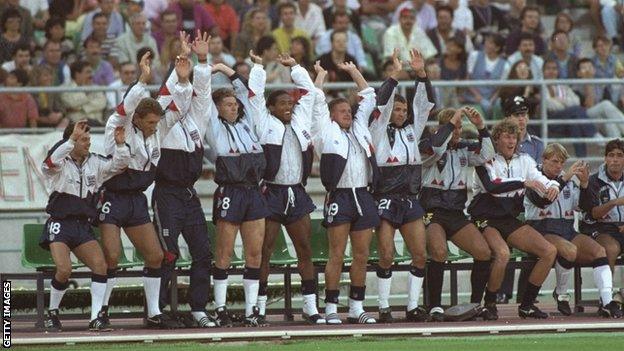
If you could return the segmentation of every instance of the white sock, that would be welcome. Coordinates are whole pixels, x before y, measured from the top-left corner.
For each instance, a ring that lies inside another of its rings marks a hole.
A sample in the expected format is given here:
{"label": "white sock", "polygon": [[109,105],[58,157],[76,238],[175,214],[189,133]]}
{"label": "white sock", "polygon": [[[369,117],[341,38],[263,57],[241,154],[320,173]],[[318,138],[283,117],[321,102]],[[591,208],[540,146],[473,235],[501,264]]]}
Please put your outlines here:
{"label": "white sock", "polygon": [[106,291],[107,285],[106,283],[91,281],[91,320],[97,319],[98,313],[102,310],[103,299]]}
{"label": "white sock", "polygon": [[392,278],[383,278],[377,277],[378,283],[378,304],[380,309],[389,307],[389,299],[391,287]]}
{"label": "white sock", "polygon": [[67,289],[63,290],[58,290],[52,286],[51,285],[50,292],[50,303],[49,308],[50,310],[54,309],[58,309],[60,305],[60,303]]}
{"label": "white sock", "polygon": [[603,306],[606,305],[612,301],[612,276],[610,268],[607,264],[593,268],[593,273],[595,284],[598,288]]}
{"label": "white sock", "polygon": [[555,262],[556,282],[556,288],[555,290],[558,295],[562,295],[567,294],[568,289],[568,285],[570,274],[572,273],[572,269],[563,267],[558,261]]}
{"label": "white sock", "polygon": [[243,284],[245,296],[245,316],[250,316],[253,312],[253,307],[255,307],[257,303],[258,299],[259,280],[255,279],[243,279]]}
{"label": "white sock", "polygon": [[108,278],[107,281],[106,286],[106,290],[103,299],[103,303],[104,307],[109,305],[109,300],[116,283],[117,278]]}
{"label": "white sock", "polygon": [[338,305],[335,303],[326,303],[325,309],[325,313],[328,315],[333,313],[335,314],[337,313],[337,309]]}
{"label": "white sock", "polygon": [[408,272],[408,299],[407,310],[409,311],[419,306],[419,302],[420,296],[424,277],[418,277]]}
{"label": "white sock", "polygon": [[316,315],[314,314],[319,314],[316,303],[316,294],[310,294],[308,295],[303,295],[304,302],[303,307],[303,312],[309,316]]}
{"label": "white sock", "polygon": [[259,314],[262,315],[266,315],[266,310],[267,296],[265,295],[259,295],[257,299],[257,306],[259,310]]}
{"label": "white sock", "polygon": [[191,313],[195,321],[199,322],[202,318],[207,316],[205,312],[201,311],[192,311]]}
{"label": "white sock", "polygon": [[226,305],[227,289],[228,280],[227,278],[222,280],[220,279],[215,279],[213,280],[214,286],[214,294],[215,308],[218,308]]}
{"label": "white sock", "polygon": [[147,304],[148,316],[150,318],[155,316],[161,314],[159,306],[159,299],[161,279],[160,277],[151,277],[143,276],[143,282],[146,300]]}
{"label": "white sock", "polygon": [[363,301],[359,300],[354,300],[350,298],[349,299],[349,317],[359,318],[360,314],[364,312],[363,305]]}

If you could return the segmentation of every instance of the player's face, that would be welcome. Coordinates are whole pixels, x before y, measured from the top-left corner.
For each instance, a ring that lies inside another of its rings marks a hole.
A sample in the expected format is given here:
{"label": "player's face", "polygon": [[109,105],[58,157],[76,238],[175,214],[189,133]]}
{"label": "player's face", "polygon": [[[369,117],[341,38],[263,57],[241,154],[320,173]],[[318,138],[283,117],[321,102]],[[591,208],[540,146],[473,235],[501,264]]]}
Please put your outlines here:
{"label": "player's face", "polygon": [[294,102],[292,97],[288,94],[283,94],[278,96],[276,100],[274,105],[270,106],[269,107],[270,112],[284,123],[289,123],[292,119],[292,114],[294,106]]}
{"label": "player's face", "polygon": [[496,141],[496,150],[501,154],[507,159],[511,159],[516,149],[517,143],[517,137],[515,134],[511,134],[506,132],[502,132],[499,137]]}
{"label": "player's face", "polygon": [[519,125],[521,134],[524,134],[526,131],[526,127],[528,123],[528,114],[527,110],[522,112],[516,112],[512,113],[509,117]]}
{"label": "player's face", "polygon": [[457,144],[460,140],[461,138],[461,134],[463,130],[462,126],[461,125],[459,126],[455,126],[454,131],[453,129],[452,136],[450,142],[451,145]]}
{"label": "player's face", "polygon": [[333,107],[332,111],[330,111],[331,119],[335,121],[342,129],[347,129],[351,126],[353,117],[352,116],[351,108],[349,104],[345,102],[340,103]]}
{"label": "player's face", "polygon": [[238,109],[239,107],[235,97],[229,96],[224,98],[217,104],[217,108],[220,116],[231,123],[235,122],[238,117]]}
{"label": "player's face", "polygon": [[395,126],[399,127],[403,125],[407,119],[408,115],[408,111],[407,104],[403,103],[404,102],[395,101],[390,121]]}
{"label": "player's face", "polygon": [[565,160],[560,157],[552,155],[551,157],[543,159],[543,170],[547,177],[551,178],[555,178],[562,172],[565,162]]}
{"label": "player's face", "polygon": [[90,133],[87,132],[78,139],[75,143],[74,150],[75,156],[82,157],[86,157],[89,153],[89,151],[91,143],[90,137]]}
{"label": "player's face", "polygon": [[134,121],[135,125],[141,130],[145,138],[146,138],[152,135],[156,132],[157,126],[161,118],[160,116],[154,113],[148,113],[147,115],[141,118],[135,118]]}
{"label": "player's face", "polygon": [[618,149],[612,149],[605,157],[605,162],[607,170],[610,174],[615,175],[621,175],[624,170],[624,150]]}

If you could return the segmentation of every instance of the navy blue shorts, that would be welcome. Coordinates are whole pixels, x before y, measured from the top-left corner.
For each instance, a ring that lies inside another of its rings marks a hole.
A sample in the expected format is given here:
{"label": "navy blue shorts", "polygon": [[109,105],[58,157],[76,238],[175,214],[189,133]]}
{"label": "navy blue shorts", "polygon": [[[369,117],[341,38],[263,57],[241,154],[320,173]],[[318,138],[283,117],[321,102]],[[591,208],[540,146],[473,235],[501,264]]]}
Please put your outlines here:
{"label": "navy blue shorts", "polygon": [[239,223],[261,219],[268,217],[270,214],[266,201],[258,186],[236,186],[227,185],[220,186],[216,189],[213,200],[213,222],[216,223],[220,219],[235,223]]}
{"label": "navy blue shorts", "polygon": [[313,212],[316,208],[312,200],[301,184],[289,186],[288,185],[266,184],[263,188],[262,192],[265,198],[270,214],[267,219],[286,225],[293,223],[305,216]]}
{"label": "navy blue shorts", "polygon": [[60,242],[64,243],[72,250],[83,244],[96,239],[90,222],[85,219],[57,219],[49,218],[46,222],[41,236],[39,245],[48,251],[50,243],[55,242]]}
{"label": "navy blue shorts", "polygon": [[441,226],[444,230],[446,234],[446,238],[449,239],[464,227],[473,223],[467,219],[467,218],[463,211],[455,210],[451,210],[439,208],[436,208],[427,213],[424,220],[426,226],[435,223]]}
{"label": "navy blue shorts", "polygon": [[582,221],[579,224],[579,229],[581,233],[588,235],[595,239],[601,234],[609,235],[613,238],[619,243],[621,248],[624,250],[624,233],[619,233],[619,225],[622,225],[622,223],[602,223],[598,222],[591,224],[586,223]]}
{"label": "navy blue shorts", "polygon": [[361,188],[353,189],[349,188],[347,189],[337,189],[327,194],[324,209],[324,216],[323,227],[329,227],[347,223],[351,224],[350,231],[356,231],[378,227],[380,223],[380,219],[377,210],[375,201],[372,195],[368,192],[366,188]]}
{"label": "navy blue shorts", "polygon": [[133,227],[145,224],[151,222],[146,196],[141,192],[133,192],[127,193],[104,191],[103,196],[102,203],[97,220],[98,223],[104,223],[113,224],[121,228]]}
{"label": "navy blue shorts", "polygon": [[544,219],[540,220],[528,220],[526,223],[536,230],[538,232],[543,235],[547,234],[556,235],[561,237],[566,240],[571,241],[576,237],[579,233],[574,230],[573,224],[573,220],[563,222],[557,219]]}
{"label": "navy blue shorts", "polygon": [[[154,223],[156,231],[166,252],[179,257],[178,237],[182,233],[189,247],[196,248],[207,253],[211,257],[210,245],[206,222],[201,204],[194,188],[165,187],[156,185],[152,195],[152,205],[154,213]],[[170,260],[175,257],[165,257]]]}
{"label": "navy blue shorts", "polygon": [[387,221],[392,224],[394,228],[399,228],[403,225],[422,218],[424,214],[424,211],[420,204],[416,195],[409,195],[405,196],[393,194],[395,195],[377,195],[376,198],[377,207],[380,218]]}
{"label": "navy blue shorts", "polygon": [[508,217],[510,218],[481,219],[473,220],[478,229],[482,232],[488,227],[491,227],[497,230],[500,234],[502,238],[506,241],[511,234],[526,224],[514,217]]}

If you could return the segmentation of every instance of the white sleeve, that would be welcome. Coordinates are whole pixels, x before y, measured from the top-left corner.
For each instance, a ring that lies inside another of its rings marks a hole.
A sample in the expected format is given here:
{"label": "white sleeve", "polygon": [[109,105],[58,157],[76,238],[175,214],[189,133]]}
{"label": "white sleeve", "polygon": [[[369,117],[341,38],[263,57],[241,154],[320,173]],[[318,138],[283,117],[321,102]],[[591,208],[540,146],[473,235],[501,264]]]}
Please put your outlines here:
{"label": "white sleeve", "polygon": [[314,102],[314,106],[312,116],[312,122],[311,131],[315,152],[320,158],[323,148],[323,143],[324,129],[330,126],[332,123],[325,95],[323,91],[315,87],[313,91],[315,99]]}
{"label": "white sleeve", "polygon": [[130,161],[130,154],[129,147],[125,144],[121,145],[116,145],[114,150],[112,159],[101,159],[98,176],[100,177],[100,185],[116,175],[124,171],[127,167]]}
{"label": "white sleeve", "polygon": [[[415,134],[415,138],[419,140],[422,134],[429,116],[430,111],[436,105],[429,101],[427,89],[428,80],[426,79],[423,81],[417,78],[416,83],[416,90],[415,95],[412,102],[412,106],[414,115],[414,119],[413,126]],[[414,144],[418,147],[418,141]]]}
{"label": "white sleeve", "polygon": [[51,151],[44,161],[42,165],[42,170],[44,174],[53,175],[59,173],[66,161],[65,159],[69,156],[75,145],[74,141],[71,139],[69,139],[57,145]]}
{"label": "white sleeve", "polygon": [[193,80],[193,95],[191,99],[190,115],[195,119],[194,121],[199,129],[200,135],[204,136],[208,128],[210,117],[212,111],[211,106],[212,100],[210,92],[210,88],[212,69],[210,65],[200,63],[194,67]]}
{"label": "white sleeve", "polygon": [[252,110],[251,117],[253,120],[254,127],[257,134],[259,136],[263,135],[266,129],[266,126],[270,117],[270,113],[266,105],[265,93],[266,79],[266,72],[261,64],[254,64],[250,71],[249,80],[249,90],[253,92],[253,94],[248,94],[249,105]]}
{"label": "white sleeve", "polygon": [[375,91],[372,87],[368,87],[358,92],[358,95],[361,99],[358,105],[357,113],[355,113],[353,123],[360,125],[363,128],[367,130],[368,128],[368,119],[372,112],[376,106],[376,95]]}
{"label": "white sleeve", "polygon": [[179,121],[185,118],[190,108],[193,91],[192,85],[189,83],[183,83],[177,82],[171,91],[172,101],[165,110],[165,114],[158,124],[158,131],[162,140],[166,137],[173,126]]}
{"label": "white sleeve", "polygon": [[291,76],[294,83],[300,91],[301,95],[293,111],[293,119],[307,130],[310,130],[312,121],[312,116],[315,104],[315,95],[314,90],[316,89],[307,70],[299,65],[297,65],[291,68]]}

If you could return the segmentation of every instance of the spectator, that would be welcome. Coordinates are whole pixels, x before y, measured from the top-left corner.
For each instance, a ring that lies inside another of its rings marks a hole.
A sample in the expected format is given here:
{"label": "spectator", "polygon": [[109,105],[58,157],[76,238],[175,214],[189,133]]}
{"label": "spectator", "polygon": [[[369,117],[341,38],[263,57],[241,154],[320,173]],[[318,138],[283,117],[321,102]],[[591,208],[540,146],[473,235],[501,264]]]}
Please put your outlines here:
{"label": "spectator", "polygon": [[[125,0],[125,9],[121,13],[125,23],[124,32],[128,32],[131,31],[130,24],[130,18],[135,14],[144,13],[147,19],[147,16],[144,11],[144,0]],[[146,25],[146,32],[151,34],[151,23],[148,18]]]}
{"label": "spectator", "polygon": [[237,35],[240,30],[240,25],[238,16],[233,7],[232,7],[223,0],[207,0],[205,6],[207,11],[215,21],[219,31],[218,35],[222,38],[223,42],[228,49],[231,49],[234,45]]}
{"label": "spectator", "polygon": [[[612,44],[610,40],[603,36],[598,36],[593,43],[593,48],[595,53],[592,59],[595,68],[596,78],[624,78],[624,68],[621,61],[611,52]],[[607,86],[603,85],[601,87],[606,90],[605,94],[605,98],[609,99],[617,105],[621,92],[621,86],[612,84]]]}
{"label": "spectator", "polygon": [[296,6],[290,2],[280,3],[278,8],[278,12],[281,24],[281,26],[272,32],[277,44],[280,53],[286,53],[290,51],[290,45],[292,38],[299,36],[309,38],[308,33],[304,30],[295,26]]}
{"label": "spectator", "polygon": [[61,44],[62,57],[66,58],[70,57],[70,55],[75,53],[74,49],[75,49],[73,41],[66,37],[65,32],[65,22],[62,18],[56,17],[51,17],[45,24],[45,40],[57,42]]}
{"label": "spectator", "polygon": [[[583,107],[587,108],[587,115],[593,119],[611,120],[615,123],[601,124],[598,127],[602,134],[610,138],[620,138],[624,133],[624,114],[609,100],[603,98],[603,90],[595,85],[582,85],[579,90],[578,94],[580,98]],[[583,58],[578,61],[577,66],[578,71],[577,76],[582,79],[595,79],[595,71],[592,60],[587,58]]]}
{"label": "spectator", "polygon": [[546,53],[546,45],[540,34],[540,12],[538,8],[533,6],[525,6],[521,13],[521,27],[513,31],[508,35],[505,50],[506,54],[510,55],[517,51],[521,40],[525,35],[526,32],[533,36],[535,48],[535,54],[540,56]]}
{"label": "spectator", "polygon": [[[18,12],[21,19],[20,24],[18,30],[22,36],[25,40],[30,41],[33,37],[33,26],[32,17],[29,10],[21,6],[19,0],[4,0],[0,6],[0,13],[4,13],[10,10],[14,10]],[[13,18],[15,17],[13,14]]]}
{"label": "spectator", "polygon": [[239,62],[240,62],[247,58],[250,50],[254,48],[260,38],[270,34],[270,23],[266,12],[260,9],[251,9],[245,16],[242,27],[242,31],[238,36],[233,48],[233,54]]}
{"label": "spectator", "polygon": [[[503,78],[504,72],[508,70],[509,64],[502,55],[504,47],[504,39],[499,34],[490,34],[485,37],[484,49],[479,51],[473,51],[469,56],[467,62],[467,78],[474,80],[499,80]],[[463,98],[466,103],[475,104],[479,105],[484,114],[490,115],[493,111],[494,101],[497,97],[497,86],[480,86],[469,88]]]}
{"label": "spectator", "polygon": [[277,61],[278,55],[279,55],[278,46],[275,40],[270,36],[267,36],[260,38],[254,51],[254,53],[262,58],[262,62],[266,73],[266,83],[288,83],[291,81],[290,76],[290,69]]}
{"label": "spectator", "polygon": [[[532,74],[533,78],[537,80],[542,80],[543,76],[542,68],[544,60],[540,57],[535,54],[535,45],[534,36],[529,33],[523,33],[520,39],[520,44],[517,51],[512,55],[508,59],[509,64],[512,65],[520,60],[523,60],[529,64]],[[504,75],[505,77],[509,74],[506,71]]]}
{"label": "spectator", "polygon": [[623,44],[619,41],[623,39],[619,34],[621,34],[622,26],[624,19],[623,15],[624,13],[624,3],[620,0],[600,0],[600,4],[602,5],[601,14],[602,21],[607,35],[614,43]]}
{"label": "spectator", "polygon": [[[222,38],[219,36],[212,36],[209,42],[210,45],[209,52],[207,59],[209,64],[214,65],[218,63],[222,63],[229,67],[233,67],[236,62],[236,60],[233,56],[228,53],[224,51],[224,46]],[[218,85],[227,85],[230,83],[230,79],[223,72],[217,72],[212,79],[213,84]]]}
{"label": "spectator", "polygon": [[[364,32],[364,30],[368,31],[371,39],[367,40],[367,49],[374,53],[377,57],[383,55],[383,47],[378,44],[383,42],[383,37],[386,31],[392,24],[391,19],[391,15],[402,2],[402,0],[361,0],[361,31]],[[378,45],[369,45],[375,43]]]}
{"label": "spectator", "polygon": [[426,33],[438,52],[438,55],[444,55],[446,52],[446,43],[449,39],[458,36],[465,44],[465,51],[468,53],[472,52],[474,48],[471,40],[464,32],[453,29],[452,25],[453,19],[453,9],[449,6],[443,5],[436,8],[437,27],[429,30]]}
{"label": "spectator", "polygon": [[[510,99],[516,96],[523,96],[529,108],[529,117],[533,117],[536,116],[538,106],[540,99],[539,89],[535,86],[510,86],[500,87],[498,95],[499,95],[501,104]],[[534,79],[533,75],[528,63],[522,59],[511,65],[508,76],[504,74],[502,75],[509,80],[530,80]]]}
{"label": "spectator", "polygon": [[39,64],[48,66],[53,72],[53,85],[58,86],[67,83],[71,80],[71,75],[70,70],[66,63],[62,59],[61,48],[60,43],[49,41],[44,44],[43,49],[43,57]]}
{"label": "spectator", "polygon": [[2,34],[0,37],[0,61],[5,62],[10,60],[15,49],[18,46],[26,44],[30,44],[29,38],[23,35],[20,31],[20,25],[22,22],[22,17],[19,11],[13,8],[9,8],[4,11],[0,17],[0,26],[2,29]]}
{"label": "spectator", "polygon": [[108,17],[102,13],[96,13],[92,18],[92,37],[101,42],[101,54],[103,59],[108,59],[115,43],[116,37],[112,34],[108,33],[109,23]]}
{"label": "spectator", "polygon": [[155,39],[146,33],[146,25],[147,19],[145,15],[141,14],[135,14],[130,19],[130,23],[131,31],[123,34],[117,38],[110,57],[117,62],[121,62],[130,61],[136,64],[137,60],[135,54],[141,47],[148,47],[156,54],[152,57],[152,61],[157,62],[159,58]]}
{"label": "spectator", "polygon": [[413,10],[405,9],[400,12],[399,24],[393,25],[386,30],[383,39],[384,48],[383,53],[383,58],[390,58],[395,48],[399,48],[399,58],[406,63],[410,60],[409,51],[414,48],[418,50],[426,60],[437,55],[437,51],[435,47],[422,29],[415,25],[416,17]]}
{"label": "spectator", "polygon": [[[36,93],[31,93],[38,107],[39,118],[37,122],[37,127],[53,127],[64,128],[69,122],[68,118],[64,118],[63,105],[59,93],[51,92],[40,92]],[[49,87],[53,85],[54,72],[49,67],[44,65],[34,67],[31,77],[31,85],[41,87]]]}
{"label": "spectator", "polygon": [[300,27],[302,29],[308,33],[313,43],[316,43],[320,35],[326,31],[326,27],[322,9],[310,0],[300,0],[295,3],[297,9],[295,17],[295,21]]}
{"label": "spectator", "polygon": [[[176,58],[180,53],[182,49],[180,38],[176,36],[168,39],[164,44],[161,50],[160,55],[160,64],[157,69],[159,77],[165,77],[172,67],[175,62]],[[139,59],[138,55],[136,59]]]}
{"label": "spectator", "polygon": [[40,30],[44,29],[45,24],[49,17],[49,13],[48,11],[49,7],[48,0],[20,0],[19,3],[20,6],[28,10],[31,16],[34,29]]}
{"label": "spectator", "polygon": [[249,76],[251,68],[246,62],[237,62],[234,66],[233,68],[237,74],[241,76],[246,79],[249,79]]}
{"label": "spectator", "polygon": [[[120,101],[126,89],[120,89],[129,86],[136,81],[137,77],[137,66],[127,60],[127,62],[121,63],[119,69],[119,78],[109,84],[109,87],[118,89],[115,92],[111,91],[106,93],[107,103],[107,110],[114,110]],[[149,97],[149,93],[147,93],[145,97]]]}
{"label": "spectator", "polygon": [[355,62],[355,58],[347,53],[347,42],[348,34],[344,31],[333,31],[330,37],[332,48],[330,52],[319,57],[320,64],[324,69],[328,71],[328,82],[348,82],[352,81],[351,76],[346,72],[338,68],[338,64],[346,62]]}
{"label": "spectator", "polygon": [[[490,0],[474,0],[469,7],[473,15],[474,23],[474,31],[478,34],[482,35],[490,33],[497,33],[507,28],[507,27],[504,21],[505,13],[497,7],[490,4]],[[478,39],[475,43],[481,42]]]}
{"label": "spectator", "polygon": [[570,53],[570,45],[567,33],[562,31],[556,31],[551,37],[551,50],[545,58],[554,60],[558,63],[558,67],[560,78],[564,79],[575,78],[577,70],[576,68],[578,59],[576,56]]}
{"label": "spectator", "polygon": [[274,4],[273,6],[273,1],[269,0],[255,0],[255,4],[249,6],[246,11],[241,13],[241,19],[245,16],[247,11],[255,8],[260,10],[267,14],[270,26],[270,28],[277,28],[280,24],[280,18],[278,9]]}
{"label": "spectator", "polygon": [[178,26],[177,31],[181,31],[184,30],[193,39],[197,30],[212,33],[212,31],[215,26],[214,20],[202,4],[193,0],[180,0],[171,2],[168,9],[176,13],[178,21]]}
{"label": "spectator", "polygon": [[122,16],[115,8],[115,0],[98,0],[99,7],[93,11],[89,12],[84,19],[84,24],[81,35],[81,42],[91,35],[94,29],[93,25],[94,23],[93,19],[96,14],[101,13],[107,18],[107,38],[115,39],[121,35],[124,31],[124,21]]}
{"label": "spectator", "polygon": [[169,0],[149,0],[144,3],[144,7],[143,12],[147,17],[149,21],[154,22],[160,20],[160,14],[166,11],[169,5]]}
{"label": "spectator", "polygon": [[9,61],[3,63],[1,67],[4,71],[9,72],[18,69],[24,70],[29,74],[31,73],[32,67],[30,62],[31,58],[30,45],[23,43],[15,47],[12,56],[13,60]]}
{"label": "spectator", "polygon": [[510,0],[509,3],[509,8],[505,14],[503,19],[506,24],[506,28],[512,31],[519,29],[522,25],[521,20],[522,11],[526,6],[526,0]]}
{"label": "spectator", "polygon": [[402,11],[406,9],[413,10],[416,14],[416,24],[425,32],[436,27],[437,26],[436,13],[435,8],[431,5],[425,0],[407,0],[400,4],[396,9],[393,15],[392,21],[393,25],[399,23],[399,19]]}
{"label": "spectator", "polygon": [[474,30],[474,21],[472,13],[468,6],[468,0],[449,0],[448,4],[453,10],[453,17],[452,28],[456,30],[463,31],[465,34],[470,36]]}
{"label": "spectator", "polygon": [[[30,94],[26,93],[4,93],[0,95],[0,106],[3,106],[0,110],[0,128],[24,128],[27,126],[33,128],[37,127],[37,120],[39,117],[36,102]],[[17,69],[8,73],[4,85],[8,88],[12,88],[23,87],[27,85],[29,80],[28,73],[21,69]]]}
{"label": "spectator", "polygon": [[[447,52],[439,59],[441,71],[441,80],[448,81],[465,80],[467,76],[466,69],[466,65],[467,55],[465,50],[463,41],[457,37],[452,37],[447,42]],[[453,107],[458,106],[458,91],[462,90],[454,87],[447,87],[442,89],[444,94],[453,101],[453,104],[445,107]]]}
{"label": "spectator", "polygon": [[160,53],[164,44],[170,40],[178,37],[178,33],[177,30],[179,26],[178,19],[176,13],[170,10],[165,10],[160,16],[160,29],[152,34],[157,44],[157,47]]}
{"label": "spectator", "polygon": [[300,65],[308,70],[312,72],[314,63],[313,59],[310,53],[311,52],[310,43],[306,38],[302,37],[294,37],[291,42],[291,49],[290,54],[296,61]]}
{"label": "spectator", "polygon": [[[439,60],[433,58],[425,61],[425,69],[427,73],[427,77],[432,81],[437,81],[441,80],[441,69],[439,64]],[[451,101],[452,96],[447,96],[445,93],[444,88],[436,86],[433,87],[434,102],[438,108],[447,106],[451,106],[457,101]]]}
{"label": "spectator", "polygon": [[366,58],[362,42],[357,33],[349,30],[350,24],[347,12],[337,12],[334,16],[334,21],[332,24],[332,29],[330,29],[321,34],[316,45],[316,52],[317,56],[320,56],[331,51],[331,42],[330,37],[333,31],[343,31],[347,33],[347,53],[356,58],[355,64],[359,66],[362,69],[369,69]]}
{"label": "spectator", "polygon": [[[589,119],[587,113],[580,104],[580,99],[568,85],[549,85],[545,102],[548,113],[548,119],[575,119],[583,121]],[[548,129],[553,133],[567,137],[580,138],[584,137],[588,138],[596,136],[597,130],[593,124],[565,124],[563,125],[551,125]],[[543,67],[544,73],[544,79],[557,79],[559,74],[557,62],[553,60],[546,60]],[[582,143],[574,143],[575,152],[577,157],[587,157],[587,152],[586,145]]]}
{"label": "spectator", "polygon": [[565,12],[560,12],[556,17],[554,27],[554,32],[562,31],[567,33],[570,44],[570,53],[576,56],[579,57],[581,53],[581,41],[574,31],[574,23],[571,16]]}
{"label": "spectator", "polygon": [[[87,119],[90,125],[104,126],[105,122],[103,114],[107,104],[107,100],[104,92],[91,92],[75,91],[73,92],[66,92],[61,94],[61,99],[67,112],[67,116],[71,121],[76,122]],[[85,61],[77,61],[71,64],[71,80],[67,85],[68,88],[74,88],[92,85],[92,69],[89,63]]]}
{"label": "spectator", "polygon": [[109,85],[115,80],[115,73],[112,65],[107,61],[102,59],[101,54],[101,43],[97,39],[90,37],[84,41],[85,55],[84,59],[91,65],[93,71],[93,75],[92,79],[94,84],[99,85]]}
{"label": "spectator", "polygon": [[349,21],[352,27],[350,29],[358,33],[360,37],[362,36],[361,25],[361,21],[358,12],[351,9],[347,6],[347,0],[334,0],[331,6],[323,10],[323,14],[326,28],[327,27],[331,26],[334,21],[334,17],[336,12],[346,12],[349,17]]}

